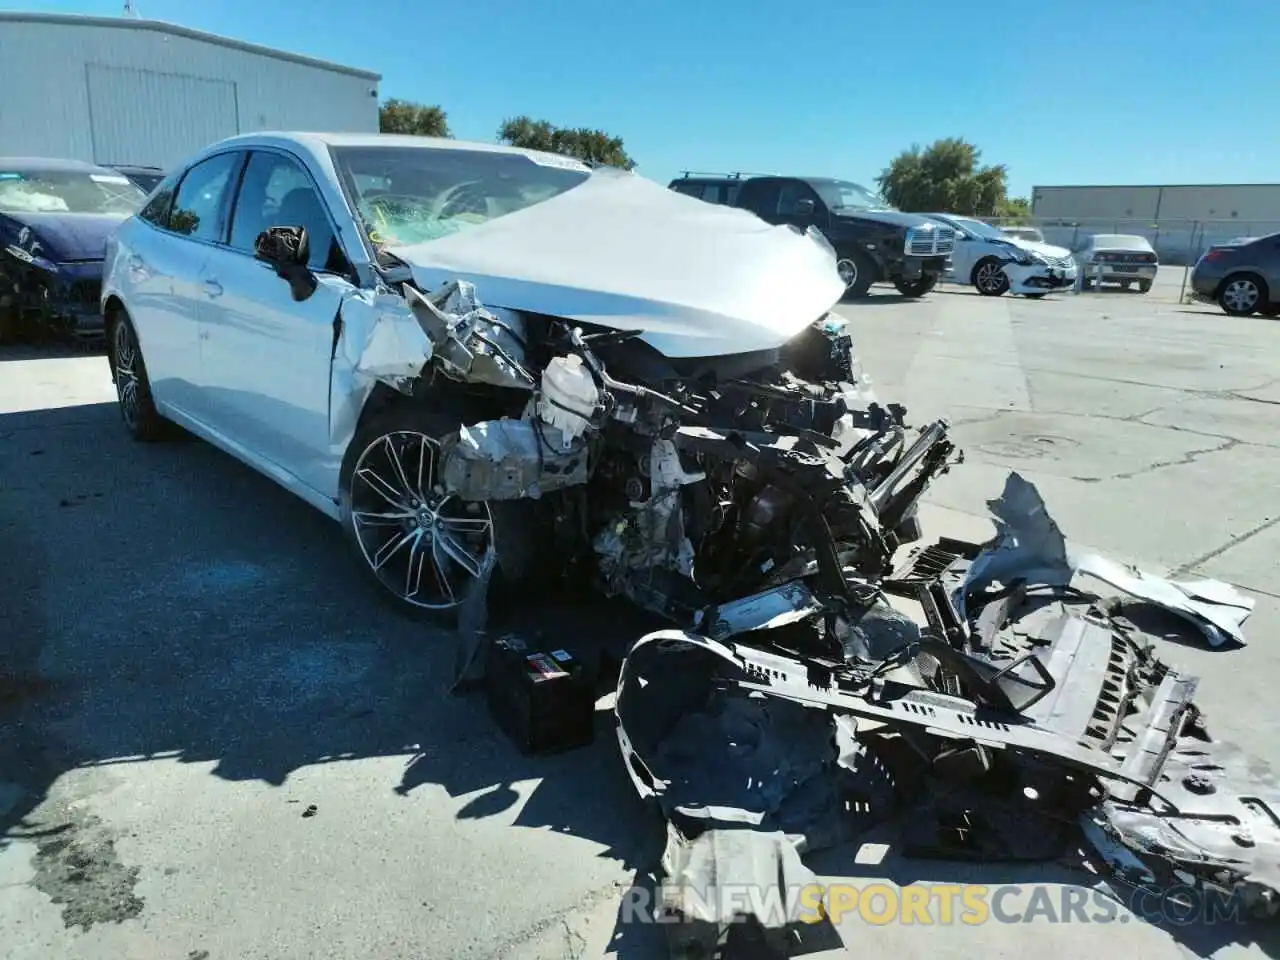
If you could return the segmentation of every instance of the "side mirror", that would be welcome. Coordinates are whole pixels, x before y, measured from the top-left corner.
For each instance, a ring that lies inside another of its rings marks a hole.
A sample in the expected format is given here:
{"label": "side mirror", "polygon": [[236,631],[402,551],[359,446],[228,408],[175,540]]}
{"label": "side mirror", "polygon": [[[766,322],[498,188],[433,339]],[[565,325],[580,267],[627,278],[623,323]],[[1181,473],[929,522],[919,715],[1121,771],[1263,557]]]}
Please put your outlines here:
{"label": "side mirror", "polygon": [[255,242],[255,257],[276,267],[305,266],[309,261],[309,243],[305,228],[301,227],[278,226],[269,228],[258,235]]}
{"label": "side mirror", "polygon": [[795,215],[803,217],[814,215],[815,207],[815,202],[810,198],[804,198],[797,201],[795,207]]}
{"label": "side mirror", "polygon": [[273,266],[277,275],[288,282],[294,302],[306,301],[315,291],[319,283],[308,267],[310,256],[308,237],[305,227],[279,226],[269,228],[258,235],[255,242],[255,258]]}

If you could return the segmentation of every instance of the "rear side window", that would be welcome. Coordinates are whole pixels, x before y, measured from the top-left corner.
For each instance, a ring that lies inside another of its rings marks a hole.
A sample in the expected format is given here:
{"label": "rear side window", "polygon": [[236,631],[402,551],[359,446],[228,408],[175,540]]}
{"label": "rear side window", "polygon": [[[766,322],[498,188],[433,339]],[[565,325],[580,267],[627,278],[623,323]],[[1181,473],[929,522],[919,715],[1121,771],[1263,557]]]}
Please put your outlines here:
{"label": "rear side window", "polygon": [[239,165],[241,153],[223,153],[205,160],[190,169],[183,178],[177,192],[168,220],[168,229],[181,235],[212,242],[220,241],[222,234],[222,216],[233,182],[233,176]]}
{"label": "rear side window", "polygon": [[160,189],[155,193],[139,213],[139,217],[157,227],[166,228],[178,178],[174,177],[161,185]]}

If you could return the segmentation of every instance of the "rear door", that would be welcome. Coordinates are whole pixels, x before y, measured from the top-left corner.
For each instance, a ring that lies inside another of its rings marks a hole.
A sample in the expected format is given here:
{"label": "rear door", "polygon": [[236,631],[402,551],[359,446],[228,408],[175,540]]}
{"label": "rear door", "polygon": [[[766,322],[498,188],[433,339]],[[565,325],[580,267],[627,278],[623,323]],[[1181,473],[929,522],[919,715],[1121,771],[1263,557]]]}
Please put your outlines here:
{"label": "rear door", "polygon": [[173,189],[160,190],[121,234],[126,281],[125,300],[139,337],[155,397],[160,402],[203,422],[209,414],[207,398],[201,391],[199,331],[200,279],[203,266],[225,224],[226,206],[242,156],[239,152],[226,152],[204,159],[176,179]]}

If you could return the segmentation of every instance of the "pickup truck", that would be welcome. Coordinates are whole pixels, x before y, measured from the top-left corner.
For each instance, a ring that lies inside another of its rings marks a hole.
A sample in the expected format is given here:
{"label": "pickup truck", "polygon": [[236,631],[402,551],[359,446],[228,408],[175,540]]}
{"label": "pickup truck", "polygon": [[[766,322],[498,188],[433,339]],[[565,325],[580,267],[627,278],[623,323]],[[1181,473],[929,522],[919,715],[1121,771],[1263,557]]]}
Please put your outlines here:
{"label": "pickup truck", "polygon": [[710,202],[751,210],[769,223],[817,228],[835,248],[838,267],[850,298],[866,296],[872,283],[890,281],[904,297],[918,298],[930,292],[946,271],[955,240],[955,230],[929,218],[896,210],[876,194],[853,182],[829,178],[764,175],[687,173],[668,184],[672,190]]}

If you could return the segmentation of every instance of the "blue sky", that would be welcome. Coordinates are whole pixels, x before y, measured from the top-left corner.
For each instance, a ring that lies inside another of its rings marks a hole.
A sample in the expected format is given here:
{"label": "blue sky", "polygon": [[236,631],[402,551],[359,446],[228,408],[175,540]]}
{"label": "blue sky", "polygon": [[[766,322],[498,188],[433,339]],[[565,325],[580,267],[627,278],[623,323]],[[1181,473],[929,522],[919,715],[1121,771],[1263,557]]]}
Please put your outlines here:
{"label": "blue sky", "polygon": [[[726,0],[643,0],[633,4],[582,0],[134,0],[141,15],[381,72],[381,95],[441,104],[460,138],[491,140],[503,118],[522,113],[563,125],[600,127],[623,137],[642,174],[664,182],[682,169],[770,171],[839,176],[868,183],[902,148],[955,134],[978,144],[986,161],[1006,163],[1013,195],[1026,195],[1035,184],[1272,182],[1280,180],[1274,58],[1268,52],[1280,38],[1280,3],[1275,0],[986,0],[977,4],[958,0],[803,0],[745,3]],[[0,8],[119,15],[123,0],[0,2]]]}

